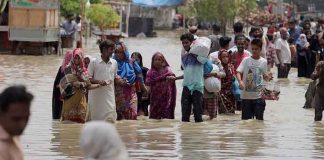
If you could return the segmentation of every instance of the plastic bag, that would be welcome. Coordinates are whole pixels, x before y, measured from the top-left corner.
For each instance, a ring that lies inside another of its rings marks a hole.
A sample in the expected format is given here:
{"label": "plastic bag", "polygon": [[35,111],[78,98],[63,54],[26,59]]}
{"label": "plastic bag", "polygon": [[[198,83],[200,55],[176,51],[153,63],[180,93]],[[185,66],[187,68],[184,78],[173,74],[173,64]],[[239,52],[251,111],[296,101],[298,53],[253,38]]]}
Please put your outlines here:
{"label": "plastic bag", "polygon": [[235,78],[234,77],[231,89],[231,91],[234,96],[235,100],[240,100],[241,91],[239,87],[239,83],[237,79]]}
{"label": "plastic bag", "polygon": [[190,53],[203,57],[208,57],[209,51],[210,53],[211,40],[209,38],[205,37],[200,37],[192,43],[191,48],[189,52]]}
{"label": "plastic bag", "polygon": [[205,89],[209,92],[216,93],[220,91],[221,89],[221,82],[218,78],[214,77],[210,77],[206,78],[204,82],[205,86]]}
{"label": "plastic bag", "polygon": [[274,82],[269,82],[265,83],[262,87],[261,91],[261,95],[264,100],[279,100],[280,90],[280,85]]}

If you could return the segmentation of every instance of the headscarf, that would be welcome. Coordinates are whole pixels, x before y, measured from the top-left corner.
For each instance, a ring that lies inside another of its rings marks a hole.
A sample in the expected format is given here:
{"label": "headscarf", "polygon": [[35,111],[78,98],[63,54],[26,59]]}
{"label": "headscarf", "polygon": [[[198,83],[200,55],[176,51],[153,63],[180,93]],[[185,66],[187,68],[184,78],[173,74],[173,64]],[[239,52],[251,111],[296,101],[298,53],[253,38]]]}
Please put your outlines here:
{"label": "headscarf", "polygon": [[116,54],[113,55],[113,60],[114,58],[117,62],[118,64],[118,69],[117,74],[123,78],[123,79],[126,78],[129,83],[129,84],[133,84],[135,82],[137,74],[142,73],[141,67],[139,66],[137,62],[135,62],[129,57],[129,53],[126,48],[122,43],[121,43],[116,46],[116,49],[122,47],[122,48],[124,52],[124,59],[121,60],[117,58]]}
{"label": "headscarf", "polygon": [[128,154],[126,148],[117,131],[114,125],[111,124],[103,121],[93,121],[85,124],[85,125],[81,132],[80,145],[81,150],[83,153],[86,160],[128,160]]}
{"label": "headscarf", "polygon": [[164,67],[162,68],[169,67],[169,65],[164,56],[161,52],[156,52],[152,57],[151,64],[151,68],[156,70],[156,69],[154,65],[154,58],[157,56],[161,56],[162,60],[163,58],[164,64],[162,67]]}
{"label": "headscarf", "polygon": [[[77,48],[73,50],[73,57],[70,64],[71,67],[79,79],[85,80],[88,75],[88,72],[86,68],[85,67],[83,59],[84,59],[83,56],[83,50],[81,48]],[[77,56],[79,56],[80,60],[80,64],[78,65],[76,65],[74,61]]]}
{"label": "headscarf", "polygon": [[307,38],[305,34],[300,34],[299,38],[297,39],[296,44],[300,45],[302,47],[306,47],[306,45],[310,45],[309,44],[307,40]]}
{"label": "headscarf", "polygon": [[133,52],[131,56],[131,57],[135,56],[139,56],[138,57],[140,60],[140,64],[139,62],[140,67],[143,67],[142,55],[138,52]]}
{"label": "headscarf", "polygon": [[64,58],[62,62],[61,69],[62,74],[64,71],[64,69],[67,68],[65,67],[69,65],[71,60],[72,60],[73,54],[72,50],[69,50],[65,53]]}
{"label": "headscarf", "polygon": [[[151,84],[158,81],[162,79],[165,80],[166,77],[169,76],[174,76],[174,74],[171,70],[168,63],[167,62],[164,56],[161,52],[156,52],[152,57],[151,65],[151,69],[148,71],[146,81],[147,84]],[[162,70],[159,71],[155,66],[154,68],[154,58],[157,56],[161,56],[164,62]]]}

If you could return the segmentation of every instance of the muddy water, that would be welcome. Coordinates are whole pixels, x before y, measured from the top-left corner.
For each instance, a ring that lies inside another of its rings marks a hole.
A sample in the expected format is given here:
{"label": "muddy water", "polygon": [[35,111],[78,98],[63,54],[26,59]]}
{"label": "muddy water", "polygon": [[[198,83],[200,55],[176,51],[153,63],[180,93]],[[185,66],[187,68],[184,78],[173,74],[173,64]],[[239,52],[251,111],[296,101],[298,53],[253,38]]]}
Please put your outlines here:
{"label": "muddy water", "polygon": [[[296,70],[292,70],[289,80],[279,80],[282,94],[280,100],[276,102],[268,101],[265,113],[265,121],[261,122],[253,120],[245,121],[240,121],[240,114],[218,116],[215,120],[204,122],[200,124],[190,123],[180,123],[180,103],[181,82],[177,82],[178,92],[178,104],[176,110],[176,120],[153,120],[141,119],[137,121],[123,121],[118,123],[117,127],[128,148],[130,156],[134,159],[163,159],[167,160],[178,159],[226,159],[324,159],[324,123],[313,123],[313,110],[302,109],[306,87],[309,80],[296,78]],[[51,120],[51,99],[53,80],[61,61],[62,57],[56,56],[16,56],[0,55],[0,90],[12,83],[24,84],[36,95],[33,103],[31,120],[22,138],[25,154],[27,160],[38,160],[77,159],[81,157],[78,144],[81,125],[61,122]],[[156,51],[162,51],[176,73],[181,75],[179,59],[180,45],[178,38],[166,38],[174,37],[174,33],[163,33],[160,38],[138,39],[130,39],[124,40],[131,51],[141,51],[144,55],[144,64],[150,68],[151,55]],[[94,56],[98,53],[97,46],[92,43],[87,45],[87,53]]]}

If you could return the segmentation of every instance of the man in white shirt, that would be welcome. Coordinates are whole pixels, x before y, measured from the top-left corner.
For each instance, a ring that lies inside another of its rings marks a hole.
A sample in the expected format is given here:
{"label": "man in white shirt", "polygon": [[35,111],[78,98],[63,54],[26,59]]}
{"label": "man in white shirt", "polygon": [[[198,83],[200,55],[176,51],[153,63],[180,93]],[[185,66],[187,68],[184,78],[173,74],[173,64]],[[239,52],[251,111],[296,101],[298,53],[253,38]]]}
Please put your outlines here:
{"label": "man in white shirt", "polygon": [[76,27],[76,37],[75,35],[76,41],[76,47],[78,48],[82,48],[82,44],[81,41],[82,43],[81,39],[82,37],[81,33],[81,29],[82,25],[81,18],[80,16],[77,16],[76,21],[77,26]]}
{"label": "man in white shirt", "polygon": [[89,91],[88,103],[88,107],[87,121],[96,120],[104,120],[113,123],[115,123],[117,116],[116,110],[115,95],[114,82],[122,83],[121,82],[117,75],[117,68],[118,70],[117,62],[113,59],[111,57],[114,51],[114,43],[111,41],[103,41],[100,45],[101,57],[91,61],[88,67],[90,79],[91,83],[96,84],[100,84],[102,87]]}
{"label": "man in white shirt", "polygon": [[287,39],[288,39],[288,33],[286,28],[281,28],[280,30],[280,34],[281,38],[280,38],[276,41],[275,46],[276,51],[278,60],[277,62],[278,72],[278,78],[287,78],[291,67],[291,53]]}

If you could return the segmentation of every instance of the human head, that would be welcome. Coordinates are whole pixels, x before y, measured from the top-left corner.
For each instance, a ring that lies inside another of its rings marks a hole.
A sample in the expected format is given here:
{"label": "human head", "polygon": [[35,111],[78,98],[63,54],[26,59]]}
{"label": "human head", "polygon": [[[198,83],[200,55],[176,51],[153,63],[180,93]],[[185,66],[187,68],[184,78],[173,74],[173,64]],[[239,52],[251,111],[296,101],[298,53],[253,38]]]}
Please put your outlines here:
{"label": "human head", "polygon": [[324,46],[324,32],[320,32],[319,34],[318,32],[318,41],[321,46]]}
{"label": "human head", "polygon": [[296,26],[296,20],[294,19],[290,19],[289,22],[289,28],[290,30],[294,30]]}
{"label": "human head", "polygon": [[133,52],[131,56],[131,58],[137,62],[141,67],[143,67],[142,56],[139,52]]}
{"label": "human head", "polygon": [[83,61],[84,57],[83,54],[83,50],[81,48],[77,48],[73,50],[73,56],[72,61],[74,65],[82,67],[84,66]]}
{"label": "human head", "polygon": [[280,27],[280,35],[282,39],[287,40],[288,38],[288,33],[286,28],[282,27],[281,29]]}
{"label": "human head", "polygon": [[250,39],[251,38],[245,37],[245,49],[249,49],[248,48],[250,44]]}
{"label": "human head", "polygon": [[91,56],[87,55],[86,57],[85,55],[84,61],[85,67],[88,68],[89,63],[90,65],[91,60]]}
{"label": "human head", "polygon": [[76,18],[76,22],[79,23],[81,22],[81,16],[78,15]]}
{"label": "human head", "polygon": [[62,62],[61,69],[62,73],[68,64],[69,65],[72,59],[73,55],[73,51],[71,50],[69,50],[65,53],[64,58]]}
{"label": "human head", "polygon": [[251,41],[252,52],[252,56],[257,58],[260,57],[263,43],[262,44],[262,40],[258,38],[254,39]]}
{"label": "human head", "polygon": [[243,23],[239,22],[235,22],[237,23],[234,23],[233,27],[234,33],[235,34],[239,34],[243,32]]}
{"label": "human head", "polygon": [[294,39],[291,37],[289,37],[287,41],[289,45],[290,43],[290,45],[293,44],[294,44]]}
{"label": "human head", "polygon": [[156,52],[152,57],[152,61],[151,68],[154,68],[158,70],[164,67],[169,66],[169,65],[166,60],[164,56],[161,52]]}
{"label": "human head", "polygon": [[229,63],[230,55],[231,53],[228,51],[224,49],[221,49],[219,52],[218,59],[221,61],[222,65],[227,65]]}
{"label": "human head", "polygon": [[123,43],[120,43],[116,44],[115,52],[116,60],[122,61],[129,58],[126,54],[127,50],[125,45]]}
{"label": "human head", "polygon": [[104,40],[106,41],[102,41],[99,46],[101,54],[101,56],[104,60],[108,60],[112,55],[114,51],[115,44],[112,41],[108,40]]}
{"label": "human head", "polygon": [[263,34],[263,32],[261,28],[259,27],[253,27],[255,28],[251,28],[251,31],[252,37],[257,38],[262,38]]}
{"label": "human head", "polygon": [[92,121],[85,124],[81,132],[80,141],[80,147],[85,159],[112,160],[124,160],[128,159],[128,154],[125,146],[116,129],[114,125],[103,121]]}
{"label": "human head", "polygon": [[220,47],[225,49],[229,49],[229,44],[231,40],[231,38],[226,36],[222,37],[219,39],[219,41]]}
{"label": "human head", "polygon": [[183,34],[180,38],[180,39],[182,42],[183,48],[187,51],[191,50],[190,49],[190,47],[192,43],[194,40],[194,36],[190,33],[185,33],[187,34]]}
{"label": "human head", "polygon": [[214,34],[218,34],[219,33],[221,29],[219,25],[217,24],[213,24],[212,27],[213,28],[213,32]]}
{"label": "human head", "polygon": [[245,44],[245,40],[246,40],[244,35],[239,34],[241,35],[236,35],[235,38],[235,43],[237,47],[239,53],[243,53],[244,52]]}
{"label": "human head", "polygon": [[307,39],[310,40],[311,40],[312,36],[312,34],[311,30],[308,30],[304,31],[304,33],[305,34]]}
{"label": "human head", "polygon": [[7,133],[11,136],[17,136],[22,134],[28,122],[30,114],[30,109],[31,103],[33,99],[33,95],[27,91],[25,87],[20,85],[17,85],[6,88],[0,95],[0,124]]}
{"label": "human head", "polygon": [[189,28],[189,32],[192,34],[196,34],[198,30],[197,26],[190,26]]}
{"label": "human head", "polygon": [[273,42],[274,38],[274,35],[270,34],[268,34],[267,37],[268,41]]}
{"label": "human head", "polygon": [[69,22],[73,22],[71,21],[74,20],[74,15],[72,14],[68,14],[66,17],[66,18]]}

